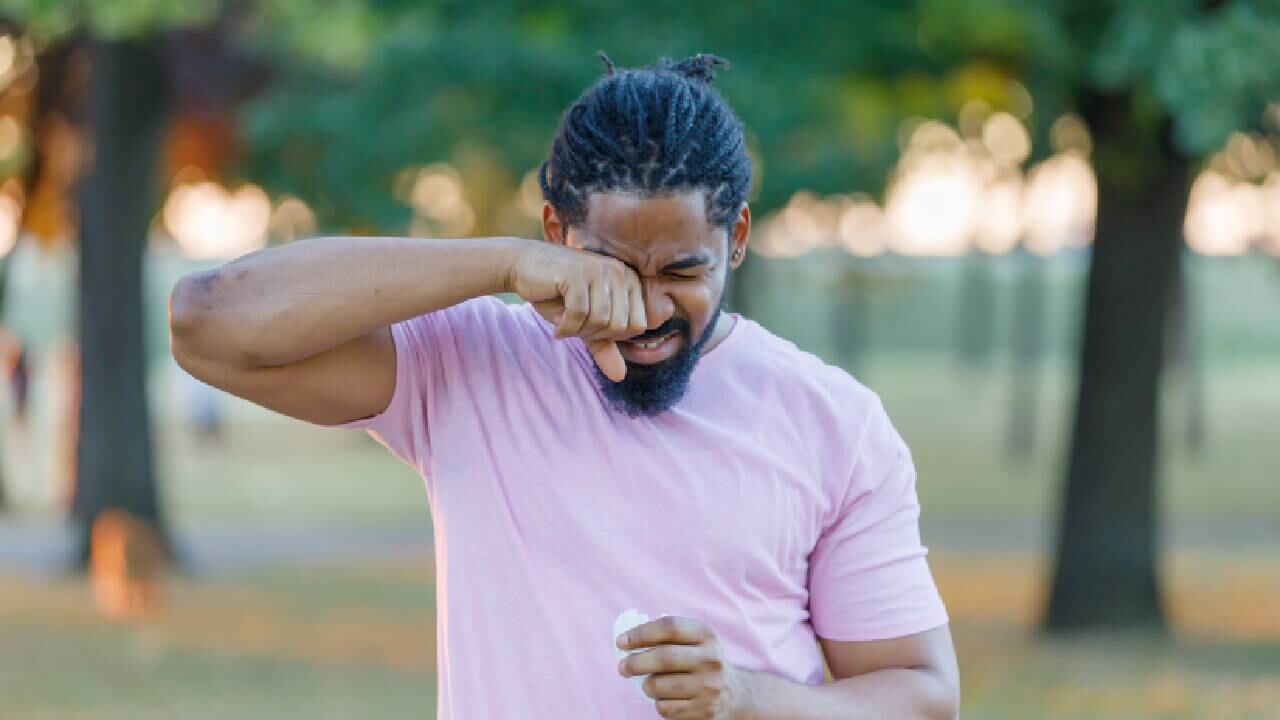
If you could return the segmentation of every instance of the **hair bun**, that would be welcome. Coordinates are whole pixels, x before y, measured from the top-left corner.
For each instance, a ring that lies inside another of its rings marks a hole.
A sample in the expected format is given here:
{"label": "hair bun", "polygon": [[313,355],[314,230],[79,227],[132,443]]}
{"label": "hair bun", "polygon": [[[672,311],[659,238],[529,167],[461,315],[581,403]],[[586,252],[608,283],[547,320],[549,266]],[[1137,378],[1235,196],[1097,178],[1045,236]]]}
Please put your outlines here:
{"label": "hair bun", "polygon": [[730,63],[725,59],[713,54],[700,53],[671,65],[672,70],[687,77],[710,83],[715,80],[715,69],[719,67],[730,68]]}

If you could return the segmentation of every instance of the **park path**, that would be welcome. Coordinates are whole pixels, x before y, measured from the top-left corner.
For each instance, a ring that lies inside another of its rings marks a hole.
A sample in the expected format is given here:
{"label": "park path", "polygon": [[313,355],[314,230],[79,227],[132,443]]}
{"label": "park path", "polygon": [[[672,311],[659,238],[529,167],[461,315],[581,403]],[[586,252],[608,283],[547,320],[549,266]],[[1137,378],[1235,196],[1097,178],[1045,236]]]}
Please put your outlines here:
{"label": "park path", "polygon": [[[206,524],[179,527],[178,543],[186,568],[201,573],[276,565],[349,563],[355,561],[433,561],[432,527],[425,523],[343,525],[318,523],[218,525]],[[935,551],[954,552],[1030,551],[1052,546],[1052,524],[1030,519],[991,521],[951,520],[923,525],[924,543]],[[71,537],[65,524],[56,518],[0,518],[0,569],[17,569],[38,572],[57,570],[70,555]],[[1195,520],[1168,523],[1165,549],[1200,551],[1225,550],[1280,552],[1280,521]]]}
{"label": "park path", "polygon": [[[432,527],[428,524],[346,526],[309,524],[202,525],[179,528],[178,545],[184,567],[196,573],[214,573],[257,566],[344,563],[365,560],[373,561],[422,560],[425,564],[433,559]],[[16,569],[37,572],[55,572],[66,564],[72,550],[72,537],[65,523],[51,518],[0,518],[0,569]]]}

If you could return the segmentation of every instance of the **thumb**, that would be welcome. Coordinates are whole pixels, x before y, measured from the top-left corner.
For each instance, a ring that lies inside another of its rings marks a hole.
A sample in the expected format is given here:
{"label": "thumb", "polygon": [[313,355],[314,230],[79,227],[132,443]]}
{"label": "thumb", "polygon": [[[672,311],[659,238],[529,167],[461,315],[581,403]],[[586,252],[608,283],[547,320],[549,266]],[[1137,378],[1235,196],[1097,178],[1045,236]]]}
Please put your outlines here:
{"label": "thumb", "polygon": [[587,342],[587,346],[597,365],[610,380],[618,382],[624,379],[626,372],[625,362],[615,342],[611,340],[596,340]]}
{"label": "thumb", "polygon": [[558,297],[554,299],[535,302],[532,305],[536,311],[546,320],[552,324],[558,326],[563,320],[565,310],[563,300]]}

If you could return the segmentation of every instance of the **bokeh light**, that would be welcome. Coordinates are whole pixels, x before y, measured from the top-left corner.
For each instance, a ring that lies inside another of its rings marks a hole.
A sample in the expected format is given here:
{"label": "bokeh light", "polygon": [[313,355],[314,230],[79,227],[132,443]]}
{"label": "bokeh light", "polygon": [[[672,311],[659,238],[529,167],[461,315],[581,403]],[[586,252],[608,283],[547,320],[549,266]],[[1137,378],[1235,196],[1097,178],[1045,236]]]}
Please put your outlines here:
{"label": "bokeh light", "polygon": [[261,248],[265,245],[268,227],[271,219],[271,203],[266,193],[259,186],[247,184],[232,192],[213,182],[199,182],[175,185],[165,202],[162,213],[164,226],[187,256],[196,259],[218,259],[235,257]]}
{"label": "bokeh light", "polygon": [[890,183],[886,196],[885,214],[891,231],[889,247],[897,253],[910,256],[957,256],[964,253],[974,225],[981,188],[981,179],[973,165],[962,154],[923,150],[905,158]]}
{"label": "bokeh light", "polygon": [[445,163],[434,163],[413,172],[410,177],[406,201],[415,212],[410,224],[410,233],[415,236],[428,237],[441,236],[458,237],[465,236],[473,230],[477,218],[475,210],[466,199],[462,179],[456,169]]}
{"label": "bokeh light", "polygon": [[1032,168],[1027,180],[1023,208],[1024,244],[1030,252],[1044,256],[1051,255],[1063,247],[1080,247],[1088,244],[1093,236],[1097,211],[1097,182],[1093,171],[1086,159],[1076,152],[1065,152],[1056,154]]}
{"label": "bokeh light", "polygon": [[1022,236],[1023,226],[1021,215],[1023,199],[1023,184],[1020,174],[1011,172],[987,184],[979,201],[981,209],[976,222],[973,235],[974,246],[979,250],[991,255],[1005,254],[1016,248]]}
{"label": "bokeh light", "polygon": [[981,134],[983,144],[993,159],[1002,164],[1014,166],[1019,165],[1030,155],[1031,141],[1029,134],[1023,124],[1011,114],[1002,112],[991,115],[983,124]]}
{"label": "bokeh light", "polygon": [[1263,233],[1260,242],[1262,249],[1272,255],[1280,257],[1280,170],[1270,172],[1260,190],[1264,217],[1264,224]]}
{"label": "bokeh light", "polygon": [[1078,115],[1068,113],[1059,117],[1052,125],[1050,131],[1050,144],[1054,152],[1060,153],[1069,152],[1075,152],[1084,157],[1088,157],[1092,150],[1092,139],[1086,124]]}
{"label": "bokeh light", "polygon": [[21,207],[18,201],[7,193],[0,193],[0,258],[4,258],[15,247],[19,234],[21,218]]}
{"label": "bokeh light", "polygon": [[317,225],[314,211],[304,202],[298,198],[291,196],[285,196],[276,206],[272,212],[269,224],[270,235],[284,242],[288,242],[311,235],[316,231]]}
{"label": "bokeh light", "polygon": [[873,257],[886,251],[888,243],[888,229],[882,209],[868,196],[860,195],[849,199],[843,206],[840,211],[837,231],[840,243],[845,250],[855,257]]}
{"label": "bokeh light", "polygon": [[1262,192],[1251,184],[1235,180],[1213,169],[1206,169],[1199,174],[1191,188],[1184,225],[1184,234],[1188,245],[1199,254],[1215,256],[1244,255],[1253,239],[1261,239],[1267,218],[1264,209]]}

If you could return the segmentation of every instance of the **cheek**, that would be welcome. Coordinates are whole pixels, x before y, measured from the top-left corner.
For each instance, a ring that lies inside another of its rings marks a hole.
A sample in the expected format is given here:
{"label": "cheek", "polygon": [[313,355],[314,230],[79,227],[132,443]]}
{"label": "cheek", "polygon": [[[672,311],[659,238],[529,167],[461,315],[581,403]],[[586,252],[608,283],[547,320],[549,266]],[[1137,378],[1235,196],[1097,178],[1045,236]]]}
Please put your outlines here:
{"label": "cheek", "polygon": [[720,296],[721,286],[709,283],[689,283],[678,286],[668,286],[668,295],[678,310],[690,323],[695,336],[699,336],[711,320],[713,311]]}

